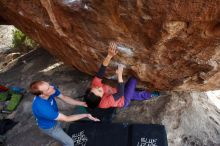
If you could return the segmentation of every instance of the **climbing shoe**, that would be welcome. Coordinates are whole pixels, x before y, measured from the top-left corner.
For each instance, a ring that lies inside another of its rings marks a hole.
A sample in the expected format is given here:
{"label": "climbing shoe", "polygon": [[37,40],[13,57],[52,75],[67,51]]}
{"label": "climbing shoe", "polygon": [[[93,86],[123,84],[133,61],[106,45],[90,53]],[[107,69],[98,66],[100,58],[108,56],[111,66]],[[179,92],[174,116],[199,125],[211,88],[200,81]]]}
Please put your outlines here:
{"label": "climbing shoe", "polygon": [[151,98],[160,96],[160,92],[156,91],[153,91],[151,94]]}

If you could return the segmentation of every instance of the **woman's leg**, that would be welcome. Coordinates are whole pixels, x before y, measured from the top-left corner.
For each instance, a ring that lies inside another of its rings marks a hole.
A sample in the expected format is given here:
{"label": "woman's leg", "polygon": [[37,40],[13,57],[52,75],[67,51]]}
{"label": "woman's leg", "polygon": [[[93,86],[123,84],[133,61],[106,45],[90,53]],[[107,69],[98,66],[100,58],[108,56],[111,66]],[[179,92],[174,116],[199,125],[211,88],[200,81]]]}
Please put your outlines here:
{"label": "woman's leg", "polygon": [[124,103],[124,107],[127,107],[132,99],[133,95],[134,95],[137,82],[137,81],[134,77],[130,77],[128,81],[127,81],[125,85],[125,89],[123,90],[125,90],[124,95],[125,99]]}
{"label": "woman's leg", "polygon": [[135,91],[132,98],[130,99],[133,100],[139,100],[137,101],[147,100],[151,98],[151,92],[145,91]]}
{"label": "woman's leg", "polygon": [[151,92],[145,90],[143,91],[135,91],[136,86],[137,82],[137,81],[134,77],[130,77],[128,81],[126,82],[125,87],[124,97],[125,97],[124,107],[127,107],[130,103],[131,100],[139,100],[137,101],[147,100],[151,98],[152,98],[152,96]]}

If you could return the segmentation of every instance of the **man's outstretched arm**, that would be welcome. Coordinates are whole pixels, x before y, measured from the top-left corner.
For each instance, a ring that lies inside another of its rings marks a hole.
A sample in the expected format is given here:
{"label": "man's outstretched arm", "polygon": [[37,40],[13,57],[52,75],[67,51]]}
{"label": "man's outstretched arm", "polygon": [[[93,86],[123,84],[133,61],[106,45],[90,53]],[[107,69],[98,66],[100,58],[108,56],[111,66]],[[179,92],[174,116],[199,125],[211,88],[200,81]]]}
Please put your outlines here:
{"label": "man's outstretched arm", "polygon": [[100,121],[100,120],[94,117],[90,114],[80,114],[67,116],[61,113],[59,113],[58,117],[55,119],[58,121],[70,122],[79,120],[84,118],[88,118],[93,121]]}
{"label": "man's outstretched arm", "polygon": [[66,103],[70,104],[71,105],[77,105],[87,107],[87,104],[84,102],[73,99],[71,97],[63,95],[59,96],[61,100],[65,102]]}

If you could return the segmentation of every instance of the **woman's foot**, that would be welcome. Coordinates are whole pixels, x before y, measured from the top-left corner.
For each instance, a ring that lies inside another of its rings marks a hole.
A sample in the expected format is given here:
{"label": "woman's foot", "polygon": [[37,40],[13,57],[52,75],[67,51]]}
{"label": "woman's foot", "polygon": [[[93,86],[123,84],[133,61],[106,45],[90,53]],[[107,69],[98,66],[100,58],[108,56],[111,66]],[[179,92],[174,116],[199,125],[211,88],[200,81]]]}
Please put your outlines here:
{"label": "woman's foot", "polygon": [[158,91],[155,91],[151,92],[151,98],[160,96],[160,92]]}

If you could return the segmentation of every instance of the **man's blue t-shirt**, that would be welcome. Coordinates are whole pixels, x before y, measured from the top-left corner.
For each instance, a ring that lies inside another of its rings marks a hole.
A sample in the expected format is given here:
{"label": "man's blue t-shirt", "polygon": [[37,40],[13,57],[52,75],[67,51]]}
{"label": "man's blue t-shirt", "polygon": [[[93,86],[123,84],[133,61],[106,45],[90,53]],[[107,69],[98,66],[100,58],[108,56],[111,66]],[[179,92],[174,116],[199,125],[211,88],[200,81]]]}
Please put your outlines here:
{"label": "man's blue t-shirt", "polygon": [[58,111],[57,103],[56,102],[55,97],[57,97],[61,95],[61,93],[58,89],[54,87],[55,91],[55,93],[50,96],[47,100],[42,98],[38,96],[35,97],[32,104],[32,110],[37,122],[38,126],[43,129],[48,129],[54,127],[56,123],[56,120],[55,120],[58,116],[59,112]]}

